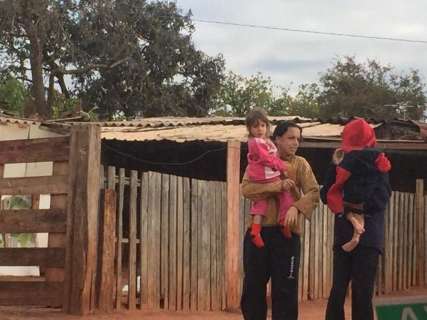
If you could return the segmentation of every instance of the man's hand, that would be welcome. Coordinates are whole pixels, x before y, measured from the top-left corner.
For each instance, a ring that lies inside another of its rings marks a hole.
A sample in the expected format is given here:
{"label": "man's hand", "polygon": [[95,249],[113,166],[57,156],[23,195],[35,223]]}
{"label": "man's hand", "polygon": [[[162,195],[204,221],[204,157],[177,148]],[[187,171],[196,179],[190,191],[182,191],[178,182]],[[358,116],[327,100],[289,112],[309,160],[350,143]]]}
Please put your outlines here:
{"label": "man's hand", "polygon": [[292,189],[296,187],[296,186],[295,182],[291,179],[287,178],[289,179],[286,179],[282,180],[282,190],[285,191],[289,192]]}
{"label": "man's hand", "polygon": [[290,226],[288,227],[296,226],[299,212],[297,208],[293,206],[291,206],[288,210],[285,218],[284,225],[285,226]]}

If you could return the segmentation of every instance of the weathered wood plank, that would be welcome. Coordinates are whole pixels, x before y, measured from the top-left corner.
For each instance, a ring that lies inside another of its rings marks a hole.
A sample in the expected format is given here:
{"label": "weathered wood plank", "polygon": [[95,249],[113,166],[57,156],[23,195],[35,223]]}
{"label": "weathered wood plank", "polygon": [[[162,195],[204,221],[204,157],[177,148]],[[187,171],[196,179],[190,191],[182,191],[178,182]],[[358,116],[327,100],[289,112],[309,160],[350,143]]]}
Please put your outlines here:
{"label": "weathered wood plank", "polygon": [[64,267],[65,256],[65,252],[63,248],[0,248],[0,266],[34,266],[57,267]]}
{"label": "weathered wood plank", "polygon": [[148,196],[150,187],[150,183],[149,176],[148,172],[143,172],[141,179],[141,203],[140,208],[141,212],[140,223],[141,247],[140,265],[141,283],[141,306],[148,304],[149,277],[149,273],[148,264],[150,256],[148,251],[149,233],[149,220],[150,218],[148,202]]}
{"label": "weathered wood plank", "polygon": [[198,219],[199,215],[198,200],[198,185],[197,180],[193,179],[191,181],[191,245],[191,290],[190,305],[191,311],[198,311],[198,306],[197,304],[198,300],[198,281],[197,283],[198,277]]}
{"label": "weathered wood plank", "polygon": [[237,279],[239,278],[239,263],[238,259],[239,255],[239,213],[240,179],[240,141],[229,141],[227,144],[227,225],[226,256],[226,274],[227,296],[227,309],[239,309],[240,301],[238,283]]}
{"label": "weathered wood plank", "polygon": [[116,222],[116,194],[114,189],[106,189],[104,195],[104,211],[103,218],[101,222],[100,235],[101,242],[100,249],[100,285],[98,307],[101,312],[113,312],[114,292],[114,284],[115,280],[114,276],[115,246]]}
{"label": "weathered wood plank", "polygon": [[[67,194],[51,194],[50,209],[64,209],[64,218],[67,222]],[[62,248],[66,247],[66,234],[63,232],[49,232],[48,237],[48,247],[53,248]],[[63,268],[50,268],[45,271],[46,280],[53,282],[59,282],[64,281],[65,277],[65,273]],[[69,170],[69,166],[68,161],[64,162],[53,162],[53,170],[52,174],[55,176],[61,176],[68,175]]]}
{"label": "weathered wood plank", "polygon": [[137,230],[136,232],[137,218],[136,214],[137,206],[137,191],[138,175],[137,171],[133,170],[131,172],[130,196],[129,223],[129,255],[128,266],[129,270],[128,279],[128,309],[132,310],[136,309],[136,275],[136,246]]}
{"label": "weathered wood plank", "polygon": [[304,264],[302,268],[303,276],[303,300],[307,300],[309,295],[309,291],[310,285],[309,287],[310,279],[309,275],[310,267],[309,269],[310,261],[310,235],[311,237],[310,230],[310,222],[306,219],[304,226],[304,240],[303,247],[304,247],[303,251],[304,259],[303,257]]}
{"label": "weathered wood plank", "polygon": [[153,182],[150,189],[149,199],[151,215],[151,225],[150,230],[152,230],[149,245],[150,247],[151,257],[149,261],[150,265],[149,270],[150,270],[149,285],[149,305],[154,309],[160,309],[160,268],[161,264],[160,257],[160,249],[161,236],[160,232],[161,228],[160,224],[161,210],[161,198],[158,196],[161,195],[161,174],[152,172],[151,174],[153,179],[150,178]]}
{"label": "weathered wood plank", "polygon": [[384,272],[385,277],[384,278],[384,293],[387,294],[391,292],[392,288],[392,263],[391,259],[392,255],[392,247],[391,243],[392,235],[392,230],[393,216],[392,214],[394,205],[391,197],[386,211],[385,220],[385,242],[384,257],[385,261]]}
{"label": "weathered wood plank", "polygon": [[177,247],[177,176],[170,176],[169,216],[169,259],[170,263],[169,274],[169,309],[173,311],[177,309]]}
{"label": "weathered wood plank", "polygon": [[21,140],[16,140],[0,141],[0,164],[11,163],[24,163],[33,162],[56,161],[61,161],[68,160],[69,156],[69,137],[60,137],[56,138],[29,139]]}
{"label": "weathered wood plank", "polygon": [[123,226],[123,219],[124,197],[124,189],[125,169],[121,167],[119,170],[118,187],[115,189],[118,190],[118,209],[116,215],[116,263],[115,261],[117,274],[116,277],[116,286],[115,293],[116,291],[115,304],[115,309],[120,310],[122,306],[122,294],[123,290],[122,281],[122,259],[123,261],[122,252]]}
{"label": "weathered wood plank", "polygon": [[316,208],[317,214],[314,214],[312,218],[314,230],[314,249],[313,253],[314,261],[314,282],[313,295],[314,299],[318,299],[319,297],[320,279],[319,280],[320,262],[320,241],[319,236],[320,238],[321,232],[320,234],[321,220],[320,222],[321,217]]}
{"label": "weathered wood plank", "polygon": [[0,232],[9,233],[21,233],[56,232],[66,232],[66,221],[65,210],[61,209],[42,209],[38,210],[26,209],[20,210],[0,210]]}
{"label": "weathered wood plank", "polygon": [[300,269],[298,283],[299,283],[298,288],[298,299],[299,301],[303,299],[303,275],[304,255],[304,246],[303,246],[305,234],[304,236],[304,221],[302,215],[299,215],[299,225],[302,226],[301,231],[300,239],[301,243],[300,260]]}
{"label": "weathered wood plank", "polygon": [[424,201],[424,190],[425,188],[423,179],[417,179],[416,184],[415,206],[416,224],[416,238],[417,248],[416,252],[417,272],[417,283],[422,286],[426,283],[426,274],[427,270],[426,265],[426,236],[425,221],[427,221],[425,214],[425,210],[427,207]]}
{"label": "weathered wood plank", "polygon": [[3,195],[16,195],[39,194],[66,194],[68,191],[68,178],[67,174],[62,176],[44,176],[36,177],[14,178],[6,178],[0,179],[0,189]]}
{"label": "weathered wood plank", "polygon": [[[218,212],[217,199],[217,190],[218,182],[209,182],[209,190],[211,190],[209,200],[209,209],[208,213],[210,216],[210,223],[211,235],[210,239],[211,247],[210,253],[211,267],[211,311],[219,311],[218,288],[217,265],[218,263],[218,253],[217,242],[218,226],[221,222],[219,220],[217,216]],[[242,279],[239,277],[239,282]],[[241,274],[239,269],[239,275]],[[241,218],[238,219],[241,221]]]}
{"label": "weathered wood plank", "polygon": [[[398,282],[398,261],[397,257],[398,249],[398,243],[397,241],[393,241],[393,251],[392,258],[393,270],[392,274],[393,278],[392,283],[392,289],[393,291],[398,290],[397,284]],[[393,216],[394,223],[393,228],[393,239],[397,239],[395,238],[398,237],[399,214],[399,193],[394,191],[393,196],[394,207]]]}
{"label": "weathered wood plank", "polygon": [[70,189],[67,211],[67,255],[66,262],[64,311],[71,314],[84,315],[90,313],[94,307],[96,271],[97,265],[97,236],[98,220],[100,176],[100,154],[101,148],[100,127],[92,124],[72,128],[71,137],[69,169],[70,175],[69,183]]}
{"label": "weathered wood plank", "polygon": [[169,310],[169,266],[170,268],[169,259],[169,175],[163,173],[162,177],[161,202],[161,279],[160,277],[161,285],[161,296],[163,299],[164,309]]}
{"label": "weathered wood plank", "polygon": [[402,229],[401,238],[402,252],[401,250],[402,258],[402,262],[401,266],[402,270],[401,287],[404,291],[406,289],[407,267],[408,262],[407,259],[408,237],[408,226],[407,224],[409,216],[408,207],[408,194],[404,192],[403,197],[403,210],[401,210],[405,213],[401,215],[402,219],[402,223],[401,225]]}
{"label": "weathered wood plank", "polygon": [[[220,261],[219,268],[219,280],[221,284],[220,291],[221,306],[221,310],[226,310],[227,306],[226,298],[226,294],[227,286],[225,281],[226,275],[226,242],[227,234],[226,236],[227,229],[227,225],[223,222],[227,221],[227,183],[221,183],[220,194],[220,201],[221,205],[220,208],[219,218],[221,222],[219,225],[219,231],[220,235],[219,240],[219,257]],[[246,214],[246,219],[250,219],[250,215]],[[249,205],[248,200],[245,205]],[[241,281],[243,282],[243,278]],[[242,255],[243,258],[243,252]]]}
{"label": "weathered wood plank", "polygon": [[183,218],[184,214],[183,209],[183,181],[182,177],[178,177],[177,184],[177,236],[176,240],[177,244],[177,309],[182,311],[183,277],[183,255],[184,237],[183,222],[184,224]]}
{"label": "weathered wood plank", "polygon": [[328,212],[324,208],[319,206],[319,212],[322,217],[323,235],[321,244],[322,246],[322,282],[321,280],[322,285],[321,298],[327,298],[329,294],[328,281],[327,276],[329,268],[328,262],[327,258],[331,249],[328,245],[328,235],[330,231],[328,229]]}
{"label": "weathered wood plank", "polygon": [[409,194],[409,204],[408,211],[409,215],[408,220],[408,231],[407,238],[408,236],[407,247],[407,253],[406,257],[407,261],[407,269],[406,288],[409,289],[412,285],[412,268],[414,264],[413,261],[414,254],[413,247],[414,246],[413,239],[414,235],[415,235],[413,227],[413,222],[415,214],[414,205],[414,196],[413,194]]}
{"label": "weathered wood plank", "polygon": [[184,215],[183,219],[184,227],[183,231],[184,233],[183,264],[184,268],[183,273],[183,311],[187,311],[190,310],[191,288],[191,229],[190,221],[191,207],[190,178],[183,178],[183,211]]}
{"label": "weathered wood plank", "polygon": [[57,307],[61,306],[62,302],[63,289],[64,289],[62,282],[50,282],[28,281],[10,281],[6,282],[2,282],[0,286],[0,305],[23,305],[28,306],[33,305],[42,306]]}
{"label": "weathered wood plank", "polygon": [[[208,195],[206,181],[202,181],[198,180],[199,202],[201,202],[201,206],[199,206],[199,213],[198,236],[198,255],[199,261],[198,266],[199,270],[198,279],[198,292],[200,293],[198,296],[198,311],[209,311],[210,307],[210,219],[208,211],[208,205],[206,200]],[[232,280],[236,283],[237,277]]]}

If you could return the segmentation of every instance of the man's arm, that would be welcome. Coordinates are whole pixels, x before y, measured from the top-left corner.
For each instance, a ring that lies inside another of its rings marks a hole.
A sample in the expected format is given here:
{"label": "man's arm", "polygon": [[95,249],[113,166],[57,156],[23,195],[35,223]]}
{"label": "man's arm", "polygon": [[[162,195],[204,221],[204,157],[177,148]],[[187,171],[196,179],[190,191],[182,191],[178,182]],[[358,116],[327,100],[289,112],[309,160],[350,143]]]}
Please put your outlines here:
{"label": "man's arm", "polygon": [[307,161],[303,157],[301,164],[298,168],[297,176],[298,184],[302,190],[303,196],[293,204],[307,219],[310,219],[313,211],[318,204],[320,195],[319,192],[319,186],[317,182],[313,172],[310,166]]}
{"label": "man's arm", "polygon": [[280,180],[268,183],[257,183],[249,181],[248,176],[247,178],[246,172],[242,180],[242,186],[241,184],[242,192],[243,196],[251,200],[257,200],[266,199],[274,196],[278,193],[282,192],[282,181]]}

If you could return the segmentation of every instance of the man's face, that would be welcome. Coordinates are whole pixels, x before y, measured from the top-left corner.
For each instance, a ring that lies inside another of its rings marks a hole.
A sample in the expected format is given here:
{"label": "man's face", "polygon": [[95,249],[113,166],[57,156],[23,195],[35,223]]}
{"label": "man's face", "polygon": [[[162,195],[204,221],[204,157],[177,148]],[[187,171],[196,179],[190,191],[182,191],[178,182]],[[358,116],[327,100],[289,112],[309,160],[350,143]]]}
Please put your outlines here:
{"label": "man's face", "polygon": [[277,137],[275,140],[279,153],[281,157],[286,157],[291,155],[295,155],[296,152],[299,146],[301,138],[301,133],[299,128],[291,127],[280,137]]}

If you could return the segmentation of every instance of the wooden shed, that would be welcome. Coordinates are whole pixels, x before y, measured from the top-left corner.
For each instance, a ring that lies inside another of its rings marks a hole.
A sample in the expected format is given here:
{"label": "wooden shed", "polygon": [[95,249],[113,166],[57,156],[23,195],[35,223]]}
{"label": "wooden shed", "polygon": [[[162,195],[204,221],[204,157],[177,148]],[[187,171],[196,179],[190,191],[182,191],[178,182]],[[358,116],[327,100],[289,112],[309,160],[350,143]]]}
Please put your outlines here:
{"label": "wooden shed", "polygon": [[[88,236],[86,244],[99,249],[91,257],[96,266],[95,277],[92,264],[86,272],[87,288],[92,288],[91,281],[96,278],[90,302],[81,295],[77,309],[84,313],[96,306],[105,311],[150,307],[155,309],[207,311],[236,309],[239,305],[242,279],[242,239],[246,229],[249,203],[240,196],[240,180],[246,165],[246,131],[243,118],[152,118],[129,122],[108,122],[90,123],[48,121],[38,127],[71,137],[70,150],[79,150],[79,142],[94,152],[89,159],[85,152],[70,152],[70,159],[80,154],[80,168],[76,160],[70,163],[75,169],[70,175],[69,187],[74,188],[91,175],[90,184],[85,184],[84,202],[90,200],[91,206],[84,216],[92,221],[82,232]],[[396,170],[392,172],[393,195],[386,217],[386,249],[377,278],[377,295],[425,284],[427,273],[425,251],[427,225],[424,186],[427,174],[421,163],[427,161],[427,144],[423,141],[422,125],[412,123],[404,130],[413,132],[414,140],[393,140],[381,139],[381,132],[389,132],[385,122],[375,121],[372,124],[380,140],[379,146],[389,154]],[[332,216],[324,205],[319,205],[311,221],[303,221],[302,244],[299,296],[301,300],[324,298],[329,294],[332,271]],[[302,126],[304,139],[299,151],[311,164],[320,182],[333,150],[340,144],[340,136],[345,120],[325,121],[292,117],[272,118],[273,124],[283,120],[294,120]],[[79,196],[68,196],[68,219],[73,208],[82,208]],[[69,286],[74,284],[65,280],[68,300],[64,305],[65,310],[70,311],[70,297],[75,295]],[[94,202],[100,195],[102,200],[97,215],[93,216]],[[87,126],[94,132],[88,136]],[[101,162],[104,169],[97,169]]]}

